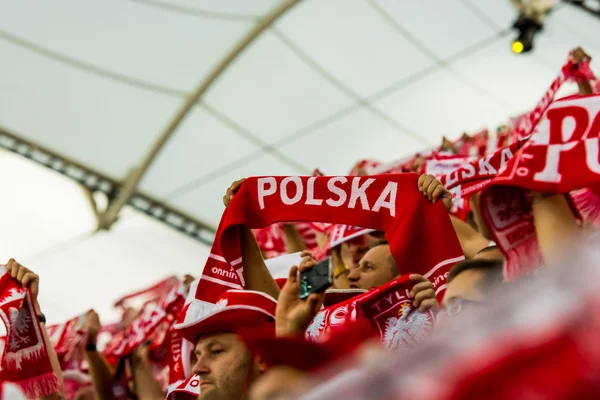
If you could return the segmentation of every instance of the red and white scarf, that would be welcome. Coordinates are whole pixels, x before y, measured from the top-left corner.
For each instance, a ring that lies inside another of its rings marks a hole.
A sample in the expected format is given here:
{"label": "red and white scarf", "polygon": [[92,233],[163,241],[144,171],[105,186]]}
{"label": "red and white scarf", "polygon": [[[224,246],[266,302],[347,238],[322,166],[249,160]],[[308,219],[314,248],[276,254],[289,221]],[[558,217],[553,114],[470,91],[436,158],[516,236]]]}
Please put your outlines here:
{"label": "red and white scarf", "polygon": [[439,178],[441,183],[452,192],[458,198],[462,198],[479,191],[483,190],[506,164],[521,146],[523,142],[527,140],[541,120],[546,111],[551,104],[561,85],[568,79],[578,80],[591,77],[586,71],[590,69],[585,62],[578,66],[569,59],[561,69],[559,74],[533,110],[519,118],[511,134],[510,145],[497,150],[493,153],[458,168]]}
{"label": "red and white scarf", "polygon": [[171,323],[181,310],[185,300],[185,285],[179,284],[157,302],[150,303],[145,306],[142,311],[129,326],[114,336],[108,344],[105,350],[106,356],[110,358],[119,358],[128,355],[136,348],[145,342],[151,339],[156,329],[166,322]]}
{"label": "red and white scarf", "polygon": [[548,90],[533,110],[519,118],[514,122],[516,123],[510,135],[510,142],[513,143],[522,140],[527,139],[531,134],[552,102],[554,101],[556,94],[564,82],[566,82],[568,78],[574,76],[575,74],[574,66],[570,60],[561,68],[560,73],[551,84]]}
{"label": "red and white scarf", "polygon": [[47,332],[61,365],[61,369],[65,370],[77,368],[84,359],[85,344],[87,340],[87,333],[83,327],[87,313],[86,312],[62,324],[52,325],[46,327]]}
{"label": "red and white scarf", "polygon": [[583,220],[591,224],[596,229],[600,229],[600,185],[595,185],[597,186],[573,191],[570,195],[574,205]]}
{"label": "red and white scarf", "polygon": [[442,203],[432,204],[417,190],[418,175],[413,174],[362,177],[254,177],[246,179],[223,214],[209,258],[205,266],[196,293],[196,298],[207,303],[207,309],[218,300],[220,293],[231,288],[241,288],[245,286],[238,229],[240,225],[257,228],[281,221],[298,220],[320,221],[359,226],[384,231],[394,257],[401,273],[421,273],[432,280],[440,298],[445,288],[445,274],[453,263],[463,259],[462,251],[446,211]]}
{"label": "red and white scarf", "polygon": [[[435,314],[430,310],[422,313],[414,309],[410,294],[413,284],[407,274],[391,282],[338,304],[322,309],[315,317],[309,326],[305,335],[308,340],[320,342],[327,342],[331,340],[336,340],[336,335],[349,329],[363,329],[370,325],[375,328],[383,345],[388,349],[412,348],[422,341],[432,331],[435,320]],[[438,279],[445,279],[444,274],[440,274]],[[443,266],[438,268],[448,271]],[[453,262],[447,264],[449,268]]]}
{"label": "red and white scarf", "polygon": [[600,182],[599,144],[600,128],[600,95],[578,96],[556,101],[548,110],[546,118],[531,138],[525,143],[520,151],[491,182],[491,186],[482,192],[480,200],[482,215],[495,242],[506,256],[506,278],[510,280],[540,265],[542,261],[538,246],[530,203],[522,189],[543,193],[568,193],[577,189],[597,186]]}
{"label": "red and white scarf", "polygon": [[168,393],[166,397],[167,400],[196,400],[200,394],[200,381],[198,375],[191,375],[186,379],[180,382],[171,388]]}
{"label": "red and white scarf", "polygon": [[134,292],[123,297],[116,301],[114,305],[117,308],[124,308],[124,309],[133,304],[137,308],[152,302],[155,302],[162,298],[167,294],[175,287],[179,286],[179,280],[176,276],[171,276],[147,288]]}
{"label": "red and white scarf", "polygon": [[28,290],[20,286],[20,284],[8,274],[4,273],[0,278],[0,317],[7,330],[7,339],[1,363],[0,378],[15,383],[20,387],[28,398],[35,398],[56,393],[59,389],[59,382],[53,371],[39,322]]}

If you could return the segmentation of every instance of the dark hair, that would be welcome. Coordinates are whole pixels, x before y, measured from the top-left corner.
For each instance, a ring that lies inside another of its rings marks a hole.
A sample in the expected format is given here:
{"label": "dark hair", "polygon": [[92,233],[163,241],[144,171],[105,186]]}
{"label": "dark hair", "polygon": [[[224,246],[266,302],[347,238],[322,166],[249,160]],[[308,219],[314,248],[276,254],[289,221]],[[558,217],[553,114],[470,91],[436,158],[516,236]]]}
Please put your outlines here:
{"label": "dark hair", "polygon": [[468,259],[460,262],[454,265],[450,270],[447,277],[447,281],[450,282],[463,271],[476,269],[485,272],[485,276],[481,284],[486,288],[503,282],[504,278],[503,272],[504,268],[504,261],[497,259],[492,260],[488,259]]}
{"label": "dark hair", "polygon": [[[393,256],[390,251],[390,254],[388,258],[388,262],[390,263],[391,270],[393,275],[395,276],[400,275],[399,269]],[[376,247],[384,245],[388,245],[389,247],[389,242],[385,239],[380,239],[372,244],[370,247],[372,249]]]}
{"label": "dark hair", "polygon": [[475,254],[478,254],[493,251],[497,251],[498,249],[499,248],[495,245],[493,245],[484,248],[480,250]]}

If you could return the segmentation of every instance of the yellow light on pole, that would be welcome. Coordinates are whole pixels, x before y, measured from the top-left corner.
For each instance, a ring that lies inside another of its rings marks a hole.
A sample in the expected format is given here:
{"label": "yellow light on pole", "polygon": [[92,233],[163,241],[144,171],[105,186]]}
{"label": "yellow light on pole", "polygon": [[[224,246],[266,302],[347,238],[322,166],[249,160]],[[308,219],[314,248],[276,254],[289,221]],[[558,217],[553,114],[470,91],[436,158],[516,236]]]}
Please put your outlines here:
{"label": "yellow light on pole", "polygon": [[512,47],[512,51],[517,54],[523,53],[522,52],[524,48],[523,43],[518,40],[517,40],[513,42]]}

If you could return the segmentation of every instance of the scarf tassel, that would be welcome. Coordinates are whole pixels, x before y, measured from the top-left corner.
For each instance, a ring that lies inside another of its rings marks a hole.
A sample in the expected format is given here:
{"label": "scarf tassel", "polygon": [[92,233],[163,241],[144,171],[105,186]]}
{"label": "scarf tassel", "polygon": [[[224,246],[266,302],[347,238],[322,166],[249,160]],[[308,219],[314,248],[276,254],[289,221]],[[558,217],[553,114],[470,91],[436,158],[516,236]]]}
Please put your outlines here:
{"label": "scarf tassel", "polygon": [[47,396],[60,391],[60,385],[57,376],[53,373],[48,373],[28,379],[14,382],[22,391],[27,398],[28,399],[36,399],[43,396]]}
{"label": "scarf tassel", "polygon": [[596,229],[600,229],[600,199],[590,189],[583,189],[571,193],[571,197],[577,209],[585,222],[592,224]]}

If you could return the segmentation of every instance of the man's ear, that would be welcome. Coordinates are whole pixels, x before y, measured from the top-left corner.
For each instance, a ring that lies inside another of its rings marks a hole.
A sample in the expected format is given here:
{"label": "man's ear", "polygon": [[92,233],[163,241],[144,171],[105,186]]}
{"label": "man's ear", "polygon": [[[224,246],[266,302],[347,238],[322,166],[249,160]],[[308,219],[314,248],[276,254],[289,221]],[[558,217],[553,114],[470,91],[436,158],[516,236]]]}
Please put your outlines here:
{"label": "man's ear", "polygon": [[256,361],[258,369],[258,371],[262,374],[266,372],[268,368],[268,365],[258,356],[256,356]]}

